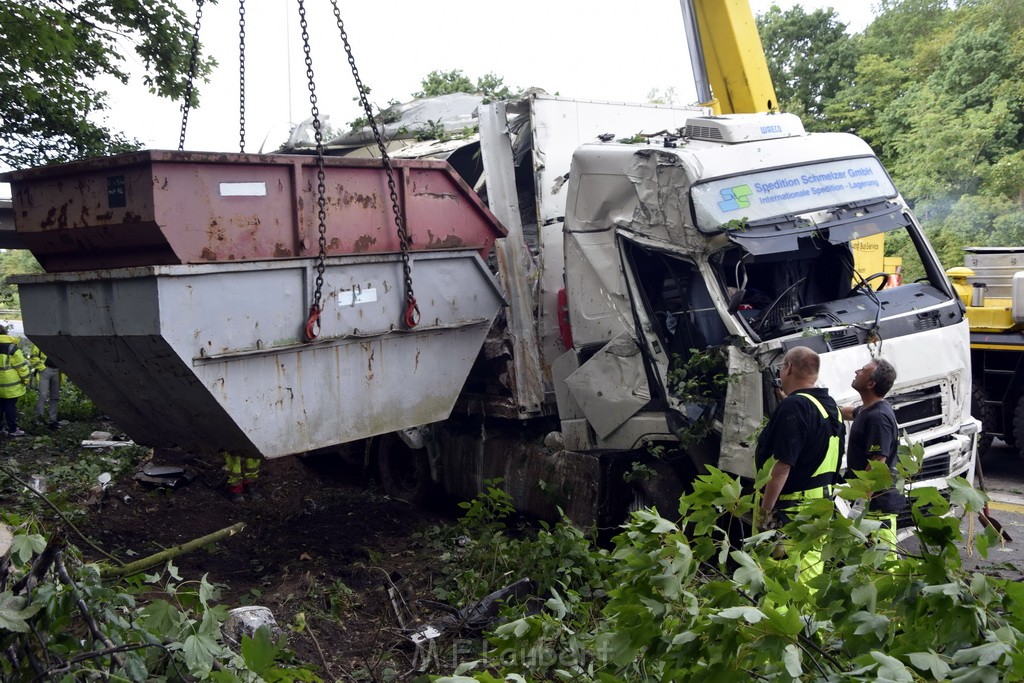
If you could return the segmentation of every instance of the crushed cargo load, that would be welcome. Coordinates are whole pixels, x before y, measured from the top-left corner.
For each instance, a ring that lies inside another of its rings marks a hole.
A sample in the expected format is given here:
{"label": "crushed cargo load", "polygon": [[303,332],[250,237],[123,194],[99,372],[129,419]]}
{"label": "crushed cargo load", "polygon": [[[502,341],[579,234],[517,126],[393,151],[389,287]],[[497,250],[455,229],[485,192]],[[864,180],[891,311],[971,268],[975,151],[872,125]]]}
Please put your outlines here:
{"label": "crushed cargo load", "polygon": [[151,151],[6,174],[13,188],[16,227],[49,273],[17,277],[27,333],[137,443],[201,452],[228,452],[267,457],[290,455],[445,419],[449,415],[486,335],[503,303],[501,292],[482,258],[505,232],[472,191],[441,161],[396,161],[396,179],[412,244],[409,256],[421,318],[413,330],[401,325],[406,304],[402,264],[384,169],[375,160],[325,159],[327,211],[321,334],[315,344],[304,343],[303,330],[316,276],[317,232],[316,158]]}

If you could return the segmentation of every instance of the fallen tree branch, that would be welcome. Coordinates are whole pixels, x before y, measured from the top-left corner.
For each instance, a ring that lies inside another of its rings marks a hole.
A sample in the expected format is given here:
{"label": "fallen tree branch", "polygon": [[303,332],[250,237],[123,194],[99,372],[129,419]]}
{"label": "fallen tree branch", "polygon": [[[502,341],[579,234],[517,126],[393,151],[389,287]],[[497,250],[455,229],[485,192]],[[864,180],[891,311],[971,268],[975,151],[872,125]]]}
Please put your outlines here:
{"label": "fallen tree branch", "polygon": [[126,576],[140,572],[159,564],[207,545],[230,537],[242,531],[245,527],[245,523],[240,522],[228,527],[180,545],[172,547],[122,566],[101,566],[101,577],[106,578]]}
{"label": "fallen tree branch", "polygon": [[68,528],[69,528],[88,546],[101,555],[118,564],[125,564],[122,560],[108,553],[97,546],[84,535],[67,517],[61,510],[44,495],[33,488],[26,482],[21,479],[10,469],[0,464],[0,471],[7,475],[17,483],[25,488],[45,503],[51,510],[55,512]]}
{"label": "fallen tree branch", "polygon": [[[58,571],[58,575],[62,583],[70,588],[76,602],[79,612],[94,638],[102,643],[109,649],[113,650],[117,647],[113,641],[102,632],[89,610],[77,585],[71,578],[59,554],[55,559],[54,564]],[[124,666],[122,658],[112,651],[111,656],[112,663],[120,668]]]}

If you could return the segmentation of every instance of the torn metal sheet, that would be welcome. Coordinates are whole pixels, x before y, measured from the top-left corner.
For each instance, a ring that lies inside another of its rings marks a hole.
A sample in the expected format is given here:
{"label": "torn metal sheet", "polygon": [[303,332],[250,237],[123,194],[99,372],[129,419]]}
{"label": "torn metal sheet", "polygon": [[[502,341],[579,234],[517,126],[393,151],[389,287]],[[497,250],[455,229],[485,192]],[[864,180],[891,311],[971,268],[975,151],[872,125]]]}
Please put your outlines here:
{"label": "torn metal sheet", "polygon": [[722,439],[718,467],[735,475],[752,478],[756,475],[754,452],[757,432],[764,414],[762,378],[758,361],[736,347],[730,346],[728,350],[728,369],[729,381],[727,389],[724,414],[722,418]]}
{"label": "torn metal sheet", "polygon": [[566,383],[572,396],[579,405],[598,436],[603,438],[620,426],[650,401],[650,392],[641,351],[635,342],[627,335],[620,335],[610,342],[592,358],[566,379]]}

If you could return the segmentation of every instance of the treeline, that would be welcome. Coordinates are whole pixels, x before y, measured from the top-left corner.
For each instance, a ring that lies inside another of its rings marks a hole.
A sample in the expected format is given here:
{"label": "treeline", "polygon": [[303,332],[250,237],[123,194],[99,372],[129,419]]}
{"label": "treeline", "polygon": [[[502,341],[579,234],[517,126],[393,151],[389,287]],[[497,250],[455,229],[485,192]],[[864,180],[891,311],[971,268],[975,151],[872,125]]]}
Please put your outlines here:
{"label": "treeline", "polygon": [[[800,115],[809,130],[853,130],[874,148],[922,222],[945,267],[963,265],[963,246],[1024,246],[1024,4],[1018,0],[878,0],[876,18],[860,33],[851,35],[832,9],[805,12],[800,6],[784,11],[774,6],[757,21],[782,110]],[[900,255],[909,245],[895,238],[885,245],[888,255]]]}

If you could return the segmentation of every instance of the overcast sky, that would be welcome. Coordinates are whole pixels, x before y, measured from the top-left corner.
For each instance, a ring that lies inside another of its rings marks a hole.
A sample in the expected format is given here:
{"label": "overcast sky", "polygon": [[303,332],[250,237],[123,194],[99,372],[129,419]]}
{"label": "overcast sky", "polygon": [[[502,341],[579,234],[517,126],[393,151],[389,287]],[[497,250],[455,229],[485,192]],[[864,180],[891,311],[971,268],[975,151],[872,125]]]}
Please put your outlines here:
{"label": "overcast sky", "polygon": [[[691,104],[695,97],[686,49],[679,0],[517,0],[511,2],[392,0],[386,3],[344,2],[338,2],[362,80],[372,91],[370,100],[384,107],[389,99],[408,100],[429,70],[461,69],[473,79],[491,71],[513,87],[538,87],[567,97],[616,101],[645,101],[651,89],[675,89],[678,104]],[[272,150],[286,140],[290,125],[310,116],[309,92],[296,0],[263,0],[246,3],[246,151]],[[239,151],[238,6],[236,0],[221,0],[217,5],[205,4],[200,37],[220,63],[209,84],[201,84],[201,107],[190,113],[186,149],[205,151]],[[362,114],[354,100],[356,88],[342,48],[338,28],[328,0],[306,0],[309,39],[319,110],[338,129]],[[107,123],[154,149],[177,149],[181,117],[179,105],[150,95],[138,80],[125,87],[113,80],[102,84],[111,94]],[[775,0],[783,9],[799,3],[807,10],[833,6],[851,31],[859,31],[871,20],[871,0]],[[754,13],[763,13],[773,4],[772,0],[750,0]],[[191,17],[195,12],[194,0],[179,0]],[[132,52],[125,50],[130,64],[140,67]],[[9,196],[9,186],[1,185],[0,196]]]}
{"label": "overcast sky", "polygon": [[[383,106],[389,99],[408,100],[430,69],[461,69],[472,78],[494,71],[512,86],[544,88],[549,93],[585,99],[644,101],[651,88],[675,88],[679,104],[690,104],[694,97],[679,0],[519,0],[507,3],[454,0],[435,2],[393,0],[387,3],[339,3],[361,78],[372,89],[371,101]],[[247,3],[246,151],[274,148],[286,139],[289,126],[310,116],[309,92],[296,2],[282,0]],[[201,39],[221,64],[208,85],[202,86],[202,107],[190,114],[186,149],[238,152],[238,3],[222,0],[217,5],[205,5]],[[335,19],[326,0],[305,0],[319,111],[338,129],[360,115],[354,82],[344,55]],[[152,148],[176,149],[180,124],[179,106],[148,95],[142,87],[124,88],[111,83],[112,107],[109,122]],[[801,3],[806,10],[833,5],[852,31],[859,31],[871,20],[871,0],[775,0],[782,8]],[[751,0],[754,13],[766,12],[773,0]],[[193,16],[194,4],[181,1]]]}

